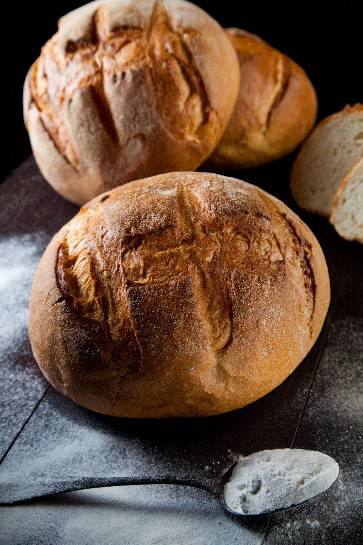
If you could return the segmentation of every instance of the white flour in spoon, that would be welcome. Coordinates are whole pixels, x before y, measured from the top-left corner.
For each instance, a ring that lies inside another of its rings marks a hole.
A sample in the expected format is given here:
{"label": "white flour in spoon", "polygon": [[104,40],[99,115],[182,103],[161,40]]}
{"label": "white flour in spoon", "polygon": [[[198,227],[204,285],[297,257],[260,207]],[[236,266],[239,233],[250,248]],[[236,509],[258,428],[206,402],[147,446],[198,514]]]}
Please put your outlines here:
{"label": "white flour in spoon", "polygon": [[297,449],[277,449],[273,450],[266,450],[252,454],[239,460],[233,470],[230,478],[224,488],[224,501],[228,508],[235,513],[244,514],[260,514],[297,505],[327,490],[337,479],[339,472],[339,466],[332,458],[320,452]]}

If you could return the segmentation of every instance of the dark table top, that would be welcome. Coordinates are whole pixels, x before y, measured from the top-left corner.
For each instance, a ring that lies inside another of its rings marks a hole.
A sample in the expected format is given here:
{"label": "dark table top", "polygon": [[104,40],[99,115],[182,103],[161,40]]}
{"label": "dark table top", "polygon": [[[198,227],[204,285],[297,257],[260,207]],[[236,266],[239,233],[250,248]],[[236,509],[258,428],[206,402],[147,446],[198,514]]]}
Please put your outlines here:
{"label": "dark table top", "polygon": [[[334,457],[342,467],[339,479],[328,493],[306,505],[283,514],[246,520],[228,517],[216,500],[205,492],[177,486],[158,486],[106,489],[66,494],[22,505],[0,508],[0,543],[4,545],[90,543],[137,545],[147,544],[218,545],[233,543],[259,544],[356,545],[362,542],[359,458],[361,453],[362,422],[361,373],[363,354],[363,248],[340,239],[325,219],[300,213],[319,239],[327,258],[332,284],[332,302],[326,324],[318,341],[303,363],[281,386],[262,399],[242,410],[211,418],[187,420],[137,421],[104,417],[78,407],[48,386],[34,362],[27,337],[27,301],[36,264],[49,239],[78,210],[51,190],[39,173],[33,160],[29,158],[0,187],[0,385],[0,482],[26,483],[41,476],[50,479],[72,475],[124,475],[153,474],[169,471],[183,475],[195,471],[213,473],[229,459],[264,449],[290,447],[320,450]],[[238,176],[255,183],[266,180],[261,186],[293,206],[287,191],[287,178],[291,159]]]}

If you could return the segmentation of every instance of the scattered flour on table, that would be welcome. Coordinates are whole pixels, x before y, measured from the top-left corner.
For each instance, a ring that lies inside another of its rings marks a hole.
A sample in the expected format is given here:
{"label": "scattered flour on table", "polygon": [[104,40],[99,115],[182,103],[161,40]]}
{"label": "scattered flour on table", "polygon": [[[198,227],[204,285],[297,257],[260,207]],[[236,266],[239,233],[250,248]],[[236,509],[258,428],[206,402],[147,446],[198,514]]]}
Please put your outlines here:
{"label": "scattered flour on table", "polygon": [[229,509],[240,514],[260,514],[299,504],[327,490],[337,479],[339,472],[339,466],[332,458],[320,452],[297,449],[278,449],[274,450],[265,450],[240,459],[233,470],[231,476],[224,489],[224,500]]}
{"label": "scattered flour on table", "polygon": [[[45,390],[46,384],[32,358],[27,328],[28,312],[28,300],[34,274],[38,261],[50,237],[43,230],[32,233],[7,234],[0,229],[0,378],[1,400],[0,423],[0,456],[4,455],[11,442],[36,403]],[[15,224],[9,228],[17,228]]]}
{"label": "scattered flour on table", "polygon": [[2,355],[10,350],[14,351],[27,334],[28,302],[29,295],[35,270],[40,257],[40,248],[44,247],[47,236],[42,233],[15,235],[0,238],[0,351]]}
{"label": "scattered flour on table", "polygon": [[63,545],[67,544],[78,545],[100,544],[105,545],[242,545],[260,545],[263,531],[237,525],[233,519],[226,516],[220,502],[203,491],[184,487],[160,485],[162,486],[119,487],[100,489],[64,494],[60,496],[19,506],[3,507],[0,511],[0,545]]}

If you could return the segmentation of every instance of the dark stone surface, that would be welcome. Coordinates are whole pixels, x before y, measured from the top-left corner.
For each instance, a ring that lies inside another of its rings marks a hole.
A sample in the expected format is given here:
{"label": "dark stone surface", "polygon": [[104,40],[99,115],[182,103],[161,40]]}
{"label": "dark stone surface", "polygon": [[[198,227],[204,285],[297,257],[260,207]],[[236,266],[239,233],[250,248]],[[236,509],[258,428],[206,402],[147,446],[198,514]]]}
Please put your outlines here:
{"label": "dark stone surface", "polygon": [[333,276],[333,291],[335,303],[335,313],[323,354],[295,443],[295,447],[320,450],[335,458],[340,465],[340,476],[338,481],[326,495],[298,510],[273,518],[265,543],[269,545],[279,545],[283,543],[345,545],[363,544],[362,507],[363,494],[362,487],[362,463],[363,409],[362,380],[363,354],[363,257],[362,246],[333,239],[326,242],[326,252],[330,259]]}
{"label": "dark stone surface", "polygon": [[68,218],[74,214],[76,208],[59,197],[42,179],[31,158],[24,163],[1,185],[0,192],[1,211],[0,216],[0,352],[1,356],[0,377],[1,390],[0,397],[1,406],[0,417],[0,461],[29,417],[48,387],[40,372],[34,364],[27,333],[27,315],[28,297],[35,268],[42,253],[50,238]]}
{"label": "dark stone surface", "polygon": [[[208,495],[168,487],[164,503],[160,495],[155,508],[155,489],[142,487],[132,494],[132,513],[138,513],[137,496],[149,501],[154,523],[162,525],[163,504],[167,513],[169,502],[181,501],[177,520],[184,516],[177,538],[171,528],[162,528],[155,543],[176,544],[203,543],[221,545],[221,535],[226,542],[286,544],[284,543],[342,545],[359,543],[359,523],[357,505],[357,464],[359,431],[358,374],[362,356],[363,329],[362,324],[362,288],[359,284],[363,271],[362,247],[340,240],[326,220],[306,215],[302,217],[311,227],[320,241],[326,254],[332,279],[334,305],[330,309],[330,317],[318,342],[307,358],[283,384],[266,397],[242,410],[221,416],[195,420],[133,421],[104,417],[83,409],[50,389],[41,401],[45,385],[30,354],[24,329],[19,332],[21,341],[27,348],[22,352],[15,346],[12,355],[1,362],[5,388],[1,388],[1,402],[5,407],[3,422],[11,423],[4,442],[4,452],[20,429],[25,426],[0,467],[0,481],[28,482],[42,474],[50,478],[73,475],[120,475],[171,472],[196,475],[217,474],[238,454],[247,454],[266,448],[288,447],[315,448],[333,456],[343,466],[339,481],[329,493],[305,507],[277,517],[256,519],[250,522],[228,518]],[[17,236],[17,244],[33,244],[35,256],[39,256],[47,240],[77,210],[53,192],[38,174],[30,159],[0,189],[0,199],[5,202],[1,215],[1,233],[6,238]],[[1,543],[41,543],[45,537],[43,519],[51,520],[60,544],[65,535],[65,518],[53,516],[59,503],[67,503],[69,495],[62,495],[63,499],[43,501],[32,505],[39,517],[39,526],[32,524],[28,536],[17,530],[17,521],[29,514],[29,507],[21,506],[0,509],[0,517],[11,521]],[[286,180],[290,159],[240,176],[253,182],[263,178],[270,181],[262,187],[291,204],[286,188],[279,180]],[[187,529],[198,525],[194,517],[202,501],[212,529],[196,542]],[[95,505],[101,492],[75,493],[72,498],[92,497]],[[120,510],[120,528],[131,524],[126,511]],[[19,380],[15,404],[10,403],[14,379]],[[124,543],[131,545],[139,534],[136,530]],[[106,527],[103,542],[115,543],[107,535]],[[85,517],[82,524],[91,524],[92,518]],[[173,514],[167,524],[177,524]],[[347,529],[337,533],[337,523]],[[102,511],[106,519],[109,514],[106,506]],[[210,516],[211,510],[218,510],[218,515]],[[88,543],[80,537],[76,543]],[[109,491],[115,503],[119,500]],[[329,340],[324,350],[327,332]]]}

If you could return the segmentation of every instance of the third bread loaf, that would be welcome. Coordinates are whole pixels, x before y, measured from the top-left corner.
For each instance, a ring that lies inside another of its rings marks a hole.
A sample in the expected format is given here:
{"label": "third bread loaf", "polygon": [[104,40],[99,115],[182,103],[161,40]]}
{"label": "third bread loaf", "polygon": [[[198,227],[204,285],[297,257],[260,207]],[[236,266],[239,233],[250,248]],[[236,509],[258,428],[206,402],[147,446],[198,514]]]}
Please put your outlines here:
{"label": "third bread loaf", "polygon": [[240,90],[232,117],[219,145],[208,162],[218,167],[227,169],[252,167],[266,163],[287,154],[297,147],[313,127],[317,111],[317,101],[315,91],[308,77],[302,68],[285,55],[269,45],[258,37],[245,31],[233,28],[226,31],[238,55],[240,67]]}

